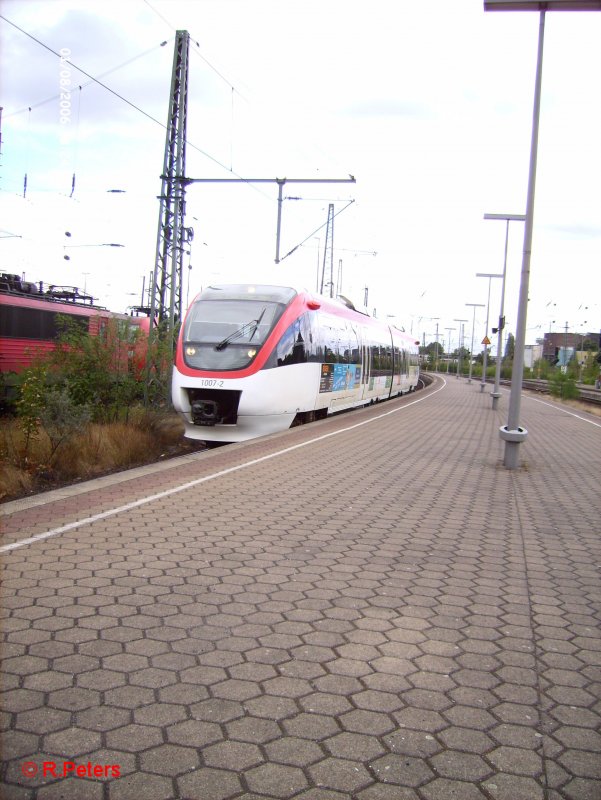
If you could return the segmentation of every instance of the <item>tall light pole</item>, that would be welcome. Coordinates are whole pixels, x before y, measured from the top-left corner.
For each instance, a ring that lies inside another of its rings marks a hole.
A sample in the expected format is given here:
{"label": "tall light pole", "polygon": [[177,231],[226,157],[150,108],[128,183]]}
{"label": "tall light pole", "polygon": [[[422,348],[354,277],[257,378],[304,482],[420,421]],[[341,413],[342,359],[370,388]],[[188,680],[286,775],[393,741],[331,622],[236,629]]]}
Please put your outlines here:
{"label": "tall light pole", "polygon": [[441,318],[430,318],[431,321],[436,321],[435,344],[435,351],[434,370],[437,371],[438,369],[438,356],[439,350],[438,346],[439,324],[438,320]]}
{"label": "tall light pole", "polygon": [[504,301],[507,263],[509,224],[510,221],[525,221],[525,215],[517,214],[488,214],[484,213],[484,220],[502,220],[506,221],[504,260],[502,278],[501,301],[500,308],[499,321],[497,331],[498,335],[497,354],[497,358],[495,372],[495,382],[493,392],[491,393],[493,410],[497,409],[498,401],[501,395],[500,390],[500,381],[502,361],[502,349],[503,331],[505,323],[504,314]]}
{"label": "tall light pole", "polygon": [[519,446],[527,437],[527,430],[519,426],[519,421],[524,362],[526,327],[535,194],[542,77],[545,19],[546,11],[566,11],[601,10],[601,0],[484,0],[484,11],[539,11],[539,29],[529,169],[521,280],[520,285],[515,347],[507,426],[501,426],[500,435],[505,442],[504,466],[509,469],[517,469],[519,460]]}
{"label": "tall light pole", "polygon": [[476,273],[476,277],[489,277],[487,307],[486,317],[485,336],[483,341],[484,347],[483,365],[482,374],[482,379],[480,389],[482,393],[486,385],[486,376],[488,356],[488,348],[490,341],[488,338],[490,301],[491,285],[492,278],[503,278],[503,274],[483,273]]}
{"label": "tall light pole", "polygon": [[473,308],[472,334],[471,337],[470,360],[469,368],[468,383],[471,383],[472,376],[473,358],[474,333],[475,325],[475,315],[477,307],[485,307],[484,304],[465,303],[466,305]]}
{"label": "tall light pole", "polygon": [[459,333],[458,362],[457,367],[457,378],[461,377],[460,376],[461,366],[461,352],[463,347],[464,335],[464,324],[469,320],[465,319],[453,319],[460,324]]}
{"label": "tall light pole", "polygon": [[449,373],[450,353],[450,332],[456,330],[456,328],[445,328],[448,334],[447,356],[447,371],[446,369],[447,374]]}

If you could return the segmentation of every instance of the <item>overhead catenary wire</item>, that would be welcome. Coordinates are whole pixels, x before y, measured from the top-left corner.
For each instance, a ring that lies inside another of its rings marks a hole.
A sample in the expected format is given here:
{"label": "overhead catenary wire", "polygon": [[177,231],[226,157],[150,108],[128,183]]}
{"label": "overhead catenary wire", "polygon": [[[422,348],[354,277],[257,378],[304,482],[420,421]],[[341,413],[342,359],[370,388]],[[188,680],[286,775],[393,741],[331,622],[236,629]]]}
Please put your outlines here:
{"label": "overhead catenary wire", "polygon": [[[320,226],[311,233],[291,250],[280,259],[280,262],[292,254],[307,241],[326,226],[328,223],[327,221]],[[356,201],[352,198],[343,208],[338,211],[333,215],[332,219],[334,218],[344,211],[351,205]]]}
{"label": "overhead catenary wire", "polygon": [[[55,50],[1,14],[0,18],[9,24],[24,35],[54,55],[58,58],[63,58],[64,63],[68,64],[90,79],[90,82],[95,83],[126,104],[166,131],[167,126],[151,114],[147,112],[100,80],[92,75],[69,59],[64,58]],[[230,169],[216,158],[204,150],[188,140],[185,141],[187,145],[201,154],[220,167],[228,172],[232,172]],[[265,197],[269,197],[254,186],[252,188]],[[243,178],[235,173],[243,182],[247,182]]]}
{"label": "overhead catenary wire", "polygon": [[[101,79],[113,73],[130,65],[136,61],[163,47],[170,42],[166,40],[152,47],[118,65],[79,85],[80,90],[98,82]],[[10,118],[26,112],[43,106],[60,98],[61,94],[55,94],[47,98],[31,105],[11,112],[5,116]],[[39,42],[42,46],[47,47],[43,43]],[[5,19],[1,14],[0,18]]]}
{"label": "overhead catenary wire", "polygon": [[174,32],[176,32],[176,28],[159,12],[154,8],[148,0],[143,0],[146,6],[157,16]]}

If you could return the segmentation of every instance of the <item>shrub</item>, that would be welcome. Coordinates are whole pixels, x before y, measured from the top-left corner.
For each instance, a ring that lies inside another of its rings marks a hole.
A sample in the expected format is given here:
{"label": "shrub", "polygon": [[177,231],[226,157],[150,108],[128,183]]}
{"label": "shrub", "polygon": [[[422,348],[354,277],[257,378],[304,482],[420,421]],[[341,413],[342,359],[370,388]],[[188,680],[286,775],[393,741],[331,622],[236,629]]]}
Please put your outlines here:
{"label": "shrub", "polygon": [[59,447],[67,440],[83,430],[91,418],[91,411],[87,405],[76,405],[73,401],[67,384],[63,386],[53,386],[47,390],[40,416],[40,421],[51,442],[50,463],[54,460]]}
{"label": "shrub", "polygon": [[575,399],[579,396],[579,392],[577,388],[575,378],[556,370],[549,380],[549,390],[551,395],[564,399]]}

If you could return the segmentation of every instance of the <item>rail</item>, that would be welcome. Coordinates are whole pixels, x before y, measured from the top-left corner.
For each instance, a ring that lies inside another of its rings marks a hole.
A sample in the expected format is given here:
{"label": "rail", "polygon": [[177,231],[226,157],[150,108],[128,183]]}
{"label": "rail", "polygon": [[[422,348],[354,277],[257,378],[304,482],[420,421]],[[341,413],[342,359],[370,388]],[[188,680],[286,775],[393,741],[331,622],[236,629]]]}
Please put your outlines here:
{"label": "rail", "polygon": [[[575,384],[578,391],[578,400],[596,405],[601,405],[601,389],[597,389],[587,384]],[[550,394],[549,382],[545,380],[522,380],[522,389],[538,392],[545,394]],[[507,380],[501,380],[502,385],[511,385],[511,381]]]}
{"label": "rail", "polygon": [[[601,405],[601,389],[597,389],[588,384],[577,383],[578,395],[575,399],[594,405]],[[548,381],[539,379],[527,380],[522,380],[522,388],[525,390],[534,391],[543,394],[551,394]],[[501,379],[500,383],[504,386],[510,386],[512,381],[505,379]],[[491,386],[494,382],[492,378],[487,378],[485,382]],[[423,378],[426,373],[420,372],[420,378]],[[474,380],[482,380],[478,378]],[[463,377],[468,377],[464,374]]]}

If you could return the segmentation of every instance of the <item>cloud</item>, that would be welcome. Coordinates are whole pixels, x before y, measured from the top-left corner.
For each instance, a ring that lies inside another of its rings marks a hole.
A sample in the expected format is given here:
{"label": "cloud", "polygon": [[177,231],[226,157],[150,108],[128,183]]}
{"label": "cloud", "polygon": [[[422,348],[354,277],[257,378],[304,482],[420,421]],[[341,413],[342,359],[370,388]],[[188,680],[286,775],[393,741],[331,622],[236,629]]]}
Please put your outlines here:
{"label": "cloud", "polygon": [[342,115],[356,117],[382,117],[405,118],[422,120],[435,118],[436,114],[434,109],[431,105],[391,98],[374,98],[347,105],[341,109]]}

